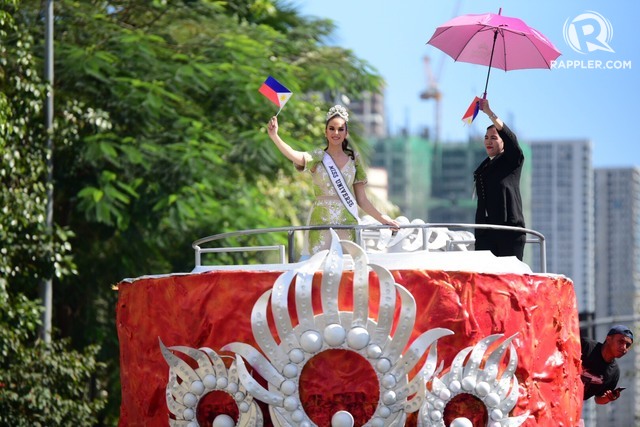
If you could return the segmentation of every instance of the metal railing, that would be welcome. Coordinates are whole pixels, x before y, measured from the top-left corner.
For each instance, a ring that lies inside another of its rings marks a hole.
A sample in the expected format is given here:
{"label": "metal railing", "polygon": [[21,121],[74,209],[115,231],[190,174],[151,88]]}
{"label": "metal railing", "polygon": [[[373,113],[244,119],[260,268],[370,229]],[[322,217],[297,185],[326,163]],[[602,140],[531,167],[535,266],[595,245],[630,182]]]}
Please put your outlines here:
{"label": "metal railing", "polygon": [[[202,266],[202,253],[212,253],[260,251],[278,251],[281,264],[294,262],[296,252],[295,237],[295,232],[318,231],[331,229],[338,230],[353,230],[355,234],[355,243],[363,247],[364,235],[387,230],[391,228],[386,225],[322,225],[281,227],[245,230],[212,235],[193,241],[192,246],[195,251],[195,264],[197,268]],[[445,223],[413,223],[399,225],[398,231],[406,229],[417,231],[418,229],[422,234],[422,245],[418,250],[429,250],[429,231],[442,229],[451,230],[465,230],[486,229],[522,232],[526,234],[526,244],[537,244],[539,248],[538,256],[539,256],[541,272],[546,274],[546,249],[544,235],[534,230],[517,227],[483,224]],[[213,247],[211,248],[201,247],[205,244],[248,236],[271,234],[287,233],[287,245]],[[452,251],[455,245],[463,244],[468,245],[475,243],[475,239],[448,239],[445,251]]]}

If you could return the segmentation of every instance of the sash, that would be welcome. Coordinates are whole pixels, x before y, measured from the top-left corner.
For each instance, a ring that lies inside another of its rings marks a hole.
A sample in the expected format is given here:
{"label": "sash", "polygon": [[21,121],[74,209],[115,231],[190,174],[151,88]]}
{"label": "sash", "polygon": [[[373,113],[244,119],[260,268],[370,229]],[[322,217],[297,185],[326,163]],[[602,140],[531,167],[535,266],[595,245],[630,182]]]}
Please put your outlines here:
{"label": "sash", "polygon": [[347,183],[330,155],[325,151],[322,162],[335,189],[341,201],[352,216],[359,222],[360,221],[358,214],[358,206],[355,198],[349,189]]}

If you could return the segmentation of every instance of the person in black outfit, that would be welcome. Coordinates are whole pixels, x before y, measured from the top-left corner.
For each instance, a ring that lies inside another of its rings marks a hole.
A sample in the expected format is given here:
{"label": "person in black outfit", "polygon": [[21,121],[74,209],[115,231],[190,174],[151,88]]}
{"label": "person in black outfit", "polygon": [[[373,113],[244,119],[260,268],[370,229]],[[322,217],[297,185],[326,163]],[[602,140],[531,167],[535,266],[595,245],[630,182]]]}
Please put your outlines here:
{"label": "person in black outfit", "polygon": [[627,327],[623,325],[617,325],[610,329],[603,344],[581,336],[581,354],[582,368],[581,379],[584,384],[584,392],[583,399],[586,400],[594,396],[596,404],[606,404],[619,398],[622,389],[616,389],[620,375],[620,371],[616,359],[626,355],[633,342],[633,332]]}
{"label": "person in black outfit", "polygon": [[[478,199],[475,220],[477,224],[489,224],[520,227],[525,227],[520,188],[520,179],[524,158],[524,154],[518,143],[516,136],[491,109],[488,100],[482,99],[480,103],[480,109],[491,119],[492,123],[487,129],[484,142],[488,156],[479,166],[474,173],[475,187],[475,193]],[[490,250],[495,256],[515,256],[522,261],[526,237],[524,233],[511,231],[482,229],[475,229],[475,250]]]}

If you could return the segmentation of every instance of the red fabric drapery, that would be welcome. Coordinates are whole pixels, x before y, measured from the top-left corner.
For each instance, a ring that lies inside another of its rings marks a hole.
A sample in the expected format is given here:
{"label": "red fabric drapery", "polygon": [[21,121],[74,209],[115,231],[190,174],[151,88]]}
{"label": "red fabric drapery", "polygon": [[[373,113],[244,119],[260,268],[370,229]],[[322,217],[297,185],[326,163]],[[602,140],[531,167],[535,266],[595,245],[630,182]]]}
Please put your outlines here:
{"label": "red fabric drapery", "polygon": [[[474,273],[415,270],[392,271],[396,281],[408,289],[416,301],[417,317],[411,342],[424,331],[439,327],[451,329],[455,334],[437,340],[438,360],[448,366],[459,351],[492,334],[501,333],[508,337],[518,332],[514,342],[518,355],[517,377],[520,384],[520,397],[512,416],[529,411],[531,415],[524,426],[574,426],[578,424],[582,403],[582,384],[579,378],[580,352],[578,319],[575,296],[571,281],[561,276]],[[168,367],[159,349],[159,337],[166,346],[210,347],[223,356],[220,348],[231,342],[245,342],[257,348],[251,332],[250,315],[254,304],[262,294],[273,286],[280,272],[215,271],[199,274],[180,274],[121,282],[118,286],[117,325],[120,350],[122,397],[120,426],[168,426],[169,413],[165,401]],[[356,425],[362,425],[375,407],[378,397],[378,384],[367,363],[336,349],[315,359],[304,368],[313,374],[301,377],[301,395],[305,410],[319,426],[329,426],[330,414],[344,407],[356,417]],[[340,310],[352,309],[352,273],[344,272],[339,299]],[[449,406],[444,414],[450,420],[458,416],[471,416],[465,410],[477,407],[477,402],[463,400]],[[376,276],[370,276],[370,317],[376,318],[379,295]],[[320,311],[320,272],[314,278],[314,307]],[[264,407],[265,425],[271,425],[268,411]],[[295,325],[295,304],[289,303]],[[415,425],[415,416],[410,416],[406,425]],[[210,408],[203,412],[216,413]]]}

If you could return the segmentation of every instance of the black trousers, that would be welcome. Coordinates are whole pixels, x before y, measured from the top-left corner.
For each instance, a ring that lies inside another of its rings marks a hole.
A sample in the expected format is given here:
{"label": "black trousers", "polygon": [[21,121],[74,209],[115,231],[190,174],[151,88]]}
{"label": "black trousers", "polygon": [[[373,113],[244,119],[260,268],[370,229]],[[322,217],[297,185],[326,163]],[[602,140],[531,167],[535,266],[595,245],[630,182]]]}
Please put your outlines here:
{"label": "black trousers", "polygon": [[526,237],[525,233],[509,231],[482,229],[475,229],[475,250],[490,250],[496,256],[515,256],[522,261]]}

